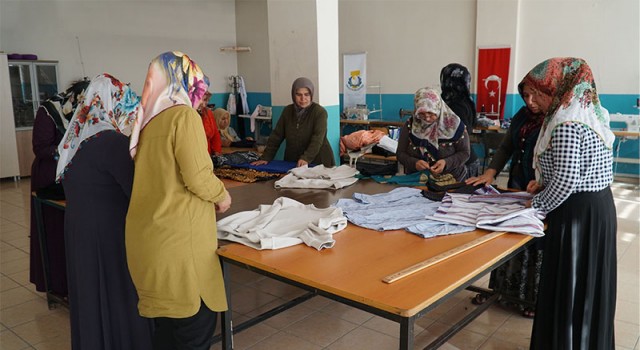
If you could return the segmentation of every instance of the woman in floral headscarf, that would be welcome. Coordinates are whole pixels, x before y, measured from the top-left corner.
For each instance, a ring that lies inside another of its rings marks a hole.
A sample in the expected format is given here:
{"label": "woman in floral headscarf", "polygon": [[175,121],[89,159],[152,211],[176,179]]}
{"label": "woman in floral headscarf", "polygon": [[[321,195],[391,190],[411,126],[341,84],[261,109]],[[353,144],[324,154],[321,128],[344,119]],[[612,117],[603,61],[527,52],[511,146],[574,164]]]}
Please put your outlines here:
{"label": "woman in floral headscarf", "polygon": [[201,119],[196,110],[210,83],[197,64],[182,52],[165,52],[150,62],[142,96],[143,113],[138,116],[131,139],[130,152],[135,161],[135,174],[132,194],[126,225],[126,243],[129,268],[140,299],[138,308],[141,315],[153,319],[155,327],[154,342],[155,349],[208,349],[216,323],[217,312],[227,310],[227,305],[220,264],[217,255],[216,218],[215,211],[224,212],[230,207],[231,199],[223,184],[213,173],[213,164],[208,152],[206,136]]}
{"label": "woman in floral headscarf", "polygon": [[129,135],[139,108],[139,98],[129,87],[108,74],[102,74],[92,80],[78,106],[58,149],[60,157],[57,169],[57,178],[62,181],[66,195],[65,230],[72,344],[72,349],[128,349],[132,350],[151,349],[151,322],[138,314],[137,307],[138,298],[128,270],[125,249],[125,220],[131,193],[134,166],[128,152]]}
{"label": "woman in floral headscarf", "polygon": [[526,190],[535,194],[531,206],[547,214],[547,228],[541,279],[530,349],[614,349],[614,318],[616,299],[616,210],[609,184],[613,181],[612,166],[612,148],[614,136],[609,127],[609,113],[600,103],[591,69],[584,60],[575,58],[552,58],[541,63],[532,69],[521,82],[522,90],[528,97],[530,103],[537,105],[544,114],[544,119],[534,152],[534,164],[537,179],[531,182]]}
{"label": "woman in floral headscarf", "polygon": [[444,102],[436,90],[429,88],[421,88],[416,92],[414,100],[414,114],[401,129],[398,143],[397,154],[398,161],[404,166],[406,173],[427,170],[434,174],[450,173],[457,181],[464,181],[468,176],[465,164],[470,154],[470,147],[469,138],[464,124],[460,119]]}

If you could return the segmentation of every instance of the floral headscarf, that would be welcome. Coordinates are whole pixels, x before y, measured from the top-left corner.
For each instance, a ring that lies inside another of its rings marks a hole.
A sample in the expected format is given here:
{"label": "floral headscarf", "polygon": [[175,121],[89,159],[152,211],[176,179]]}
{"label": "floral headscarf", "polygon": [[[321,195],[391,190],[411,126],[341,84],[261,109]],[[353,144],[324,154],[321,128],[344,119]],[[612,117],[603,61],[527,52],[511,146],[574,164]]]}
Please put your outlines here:
{"label": "floral headscarf", "polygon": [[591,69],[583,59],[567,57],[548,59],[537,65],[526,75],[518,86],[521,95],[525,84],[542,93],[549,95],[552,99],[549,108],[544,117],[544,121],[542,126],[534,152],[534,161],[538,180],[540,179],[539,158],[549,147],[553,131],[559,125],[566,122],[573,122],[582,124],[590,128],[599,135],[607,148],[612,148],[615,137],[611,131],[609,125],[610,118],[607,110],[601,105]]}
{"label": "floral headscarf", "polygon": [[[441,98],[439,93],[435,89],[429,88],[421,88],[415,93],[414,102],[415,107],[411,125],[411,139],[415,146],[419,146],[423,154],[428,150],[433,156],[437,156],[440,142],[450,142],[457,141],[463,134],[465,127],[458,116],[453,112]],[[418,118],[418,114],[423,112],[429,112],[434,114],[439,117],[436,121],[430,124]]]}
{"label": "floral headscarf", "polygon": [[144,105],[140,114],[136,119],[130,143],[130,153],[133,159],[136,153],[140,132],[153,118],[166,109],[176,105],[188,105],[196,110],[209,86],[209,80],[198,65],[185,54],[177,51],[163,53],[152,60],[149,67],[143,92]]}
{"label": "floral headscarf", "polygon": [[60,181],[69,167],[75,154],[85,141],[105,130],[114,130],[127,136],[131,134],[134,120],[140,108],[140,98],[128,85],[121,82],[112,76],[106,73],[93,78],[80,100],[62,140],[58,148],[59,157],[56,175],[56,181]]}

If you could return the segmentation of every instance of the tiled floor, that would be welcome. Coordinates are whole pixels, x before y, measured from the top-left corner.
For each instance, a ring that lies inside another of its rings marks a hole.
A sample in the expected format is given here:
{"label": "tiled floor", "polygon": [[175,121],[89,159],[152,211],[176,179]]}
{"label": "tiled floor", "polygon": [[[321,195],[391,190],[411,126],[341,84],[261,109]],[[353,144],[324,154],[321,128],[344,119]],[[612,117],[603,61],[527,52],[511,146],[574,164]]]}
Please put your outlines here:
{"label": "tiled floor", "polygon": [[[28,228],[29,224],[29,179],[18,182],[3,179],[0,185],[0,350],[27,349],[70,349],[68,311],[62,307],[49,311],[43,294],[37,292],[28,280],[29,258]],[[236,335],[235,349],[350,349],[397,349],[399,328],[398,324],[321,297],[316,297]],[[640,232],[640,192],[637,187],[616,183],[613,186],[618,214],[618,292],[616,322],[616,349],[640,350],[640,283],[639,278]],[[444,345],[441,349],[528,349],[532,321],[509,309],[495,304]],[[302,294],[300,290],[244,270],[233,269],[232,302],[237,312],[233,317],[236,324],[271,308],[284,300]],[[415,333],[416,348],[422,348],[474,306],[469,302],[474,293],[463,291],[422,318],[417,323]],[[211,349],[219,349],[221,344],[216,344]],[[481,282],[486,285],[487,276]]]}

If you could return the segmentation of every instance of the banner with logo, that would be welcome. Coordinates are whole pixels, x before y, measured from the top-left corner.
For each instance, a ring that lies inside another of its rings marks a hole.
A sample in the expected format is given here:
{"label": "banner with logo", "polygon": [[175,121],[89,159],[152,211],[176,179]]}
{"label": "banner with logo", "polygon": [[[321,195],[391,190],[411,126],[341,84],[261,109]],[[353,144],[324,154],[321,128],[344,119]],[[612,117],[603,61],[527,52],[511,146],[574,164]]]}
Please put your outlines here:
{"label": "banner with logo", "polygon": [[484,105],[484,111],[487,116],[492,119],[502,120],[504,117],[504,107],[509,76],[510,62],[510,47],[502,48],[480,48],[478,52],[477,99],[476,105],[478,112],[481,112]]}
{"label": "banner with logo", "polygon": [[343,88],[344,104],[344,108],[355,107],[358,105],[366,105],[366,53],[358,53],[354,54],[344,54],[343,59],[343,64],[344,74],[343,78],[344,84]]}

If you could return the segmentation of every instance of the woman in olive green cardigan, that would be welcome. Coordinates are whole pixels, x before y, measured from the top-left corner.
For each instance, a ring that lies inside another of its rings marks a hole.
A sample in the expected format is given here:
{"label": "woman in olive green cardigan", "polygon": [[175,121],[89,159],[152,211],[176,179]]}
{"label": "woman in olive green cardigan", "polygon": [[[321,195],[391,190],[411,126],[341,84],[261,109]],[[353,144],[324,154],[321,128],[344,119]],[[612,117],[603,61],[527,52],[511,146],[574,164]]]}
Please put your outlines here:
{"label": "woman in olive green cardigan", "polygon": [[299,167],[310,163],[315,164],[322,164],[327,167],[335,166],[333,152],[327,138],[327,111],[317,103],[313,102],[314,85],[308,78],[299,78],[294,81],[292,88],[292,98],[294,103],[285,107],[273,131],[269,137],[265,150],[259,160],[252,163],[254,165],[266,164],[274,158],[282,142],[286,141],[284,160],[294,162]]}

